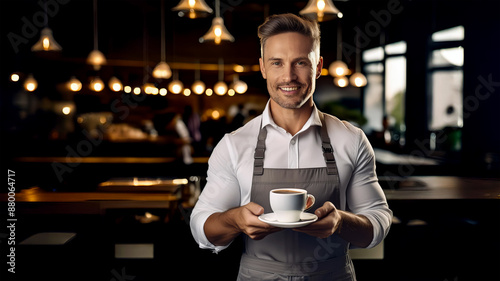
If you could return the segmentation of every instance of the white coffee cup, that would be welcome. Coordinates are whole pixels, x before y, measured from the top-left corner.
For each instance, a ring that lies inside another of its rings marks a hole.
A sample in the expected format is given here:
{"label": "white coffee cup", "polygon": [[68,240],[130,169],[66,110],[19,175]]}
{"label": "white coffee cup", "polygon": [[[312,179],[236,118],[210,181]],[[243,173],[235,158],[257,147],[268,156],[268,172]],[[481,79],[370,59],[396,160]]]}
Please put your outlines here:
{"label": "white coffee cup", "polygon": [[296,222],[300,221],[300,216],[303,211],[309,209],[313,205],[315,201],[315,197],[311,194],[307,194],[307,191],[303,189],[289,188],[280,188],[278,189],[274,189],[270,191],[270,204],[273,211],[276,216],[276,219],[280,222]]}

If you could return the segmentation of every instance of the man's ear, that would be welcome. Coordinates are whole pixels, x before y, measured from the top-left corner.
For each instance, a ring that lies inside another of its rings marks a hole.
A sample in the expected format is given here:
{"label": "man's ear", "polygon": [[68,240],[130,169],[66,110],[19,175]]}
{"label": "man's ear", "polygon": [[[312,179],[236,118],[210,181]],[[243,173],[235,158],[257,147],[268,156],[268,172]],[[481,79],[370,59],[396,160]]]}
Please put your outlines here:
{"label": "man's ear", "polygon": [[324,57],[320,56],[317,66],[316,72],[317,71],[316,75],[316,79],[317,79],[321,76],[321,72],[323,67],[323,58]]}
{"label": "man's ear", "polygon": [[259,62],[260,68],[261,73],[264,79],[267,79],[267,76],[266,75],[264,63],[262,58],[259,58]]}

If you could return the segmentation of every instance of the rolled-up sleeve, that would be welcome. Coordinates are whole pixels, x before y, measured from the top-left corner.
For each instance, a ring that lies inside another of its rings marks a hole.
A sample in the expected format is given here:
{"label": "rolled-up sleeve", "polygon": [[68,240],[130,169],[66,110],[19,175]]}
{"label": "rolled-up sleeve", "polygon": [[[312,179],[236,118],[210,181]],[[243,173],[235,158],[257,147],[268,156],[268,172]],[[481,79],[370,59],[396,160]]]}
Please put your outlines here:
{"label": "rolled-up sleeve", "polygon": [[360,130],[358,153],[353,173],[347,189],[347,202],[350,210],[354,214],[366,216],[373,225],[373,240],[367,248],[371,248],[377,245],[385,238],[389,231],[392,220],[392,212],[389,208],[385,195],[378,181],[375,170],[375,158],[373,150],[364,133]]}
{"label": "rolled-up sleeve", "polygon": [[195,240],[202,249],[211,249],[216,253],[228,247],[230,245],[220,246],[214,246],[207,238],[204,231],[204,225],[207,219],[214,213],[228,211],[226,210],[240,206],[240,190],[238,182],[235,176],[231,159],[228,149],[228,138],[224,137],[215,148],[209,160],[209,167],[207,173],[207,182],[191,215],[190,225],[192,234]]}

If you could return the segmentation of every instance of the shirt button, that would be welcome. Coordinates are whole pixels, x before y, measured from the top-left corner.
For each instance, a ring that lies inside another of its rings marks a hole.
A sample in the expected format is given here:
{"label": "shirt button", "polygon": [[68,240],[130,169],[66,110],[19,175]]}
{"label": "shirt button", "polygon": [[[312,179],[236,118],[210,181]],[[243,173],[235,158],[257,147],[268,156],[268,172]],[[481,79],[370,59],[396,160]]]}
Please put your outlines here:
{"label": "shirt button", "polygon": [[297,140],[293,139],[289,142],[293,145],[297,142],[295,141]]}

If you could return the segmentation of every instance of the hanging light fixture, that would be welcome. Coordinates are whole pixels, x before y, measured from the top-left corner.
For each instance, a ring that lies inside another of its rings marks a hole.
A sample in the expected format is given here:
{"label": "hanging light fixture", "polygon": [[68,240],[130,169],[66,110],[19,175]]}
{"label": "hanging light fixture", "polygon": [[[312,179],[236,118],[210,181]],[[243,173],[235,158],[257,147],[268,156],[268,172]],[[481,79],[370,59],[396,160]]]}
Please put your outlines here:
{"label": "hanging light fixture", "polygon": [[205,17],[213,12],[213,10],[206,4],[204,0],[181,0],[177,6],[173,8],[172,7],[172,11],[178,11],[178,16],[181,17],[187,17],[192,19],[201,17]]}
{"label": "hanging light fixture", "polygon": [[169,91],[174,94],[178,94],[182,92],[184,88],[184,86],[182,82],[178,79],[178,73],[176,70],[174,73],[173,81],[170,82],[168,86],[168,91]]}
{"label": "hanging light fixture", "polygon": [[160,79],[168,79],[172,76],[172,72],[169,66],[166,62],[165,40],[165,25],[164,4],[164,0],[162,0],[161,3],[161,62],[157,64],[152,73],[153,77]]}
{"label": "hanging light fixture", "polygon": [[109,88],[115,92],[118,92],[122,90],[123,89],[123,85],[121,81],[117,78],[113,76],[109,81],[108,84]]}
{"label": "hanging light fixture", "polygon": [[348,78],[344,76],[340,77],[335,77],[334,80],[334,84],[337,86],[342,88],[348,86],[349,82]]}
{"label": "hanging light fixture", "polygon": [[220,0],[216,0],[216,17],[213,19],[211,28],[209,30],[203,37],[200,37],[199,42],[202,43],[206,41],[213,41],[217,44],[220,44],[222,40],[234,42],[234,37],[232,36],[224,25],[224,21],[220,14]]}
{"label": "hanging light fixture", "polygon": [[102,65],[106,64],[106,59],[103,53],[98,50],[98,38],[97,17],[97,0],[93,0],[93,7],[94,25],[93,23],[94,29],[94,49],[89,55],[87,59],[87,63],[93,65],[94,69],[96,71],[100,69]]}
{"label": "hanging light fixture", "polygon": [[41,30],[40,39],[32,46],[31,50],[34,51],[61,51],[62,47],[57,43],[53,37],[52,32],[52,31],[48,26],[47,2],[48,1],[45,1],[44,8],[44,15],[45,13],[44,23],[45,27]]}
{"label": "hanging light fixture", "polygon": [[37,89],[38,85],[37,81],[34,78],[32,74],[29,74],[26,79],[24,83],[24,87],[27,91],[32,92]]}
{"label": "hanging light fixture", "polygon": [[99,92],[103,90],[104,88],[104,82],[97,76],[93,78],[90,84],[90,89],[96,92]]}
{"label": "hanging light fixture", "polygon": [[73,76],[67,83],[67,85],[68,89],[74,92],[80,91],[82,88],[82,84],[77,78]]}
{"label": "hanging light fixture", "polygon": [[337,54],[336,61],[332,62],[329,67],[329,74],[334,77],[334,84],[339,87],[347,87],[349,80],[344,76],[350,74],[347,66],[342,60],[342,37],[340,21],[337,21]]}
{"label": "hanging light fixture", "polygon": [[360,55],[360,51],[358,42],[359,40],[359,33],[356,33],[355,39],[356,51],[356,65],[355,72],[354,74],[350,76],[350,83],[357,87],[363,87],[367,84],[367,80],[364,74],[361,73],[360,66],[361,62]]}
{"label": "hanging light fixture", "polygon": [[19,73],[15,72],[11,74],[10,79],[13,82],[18,82],[20,79],[20,77]]}
{"label": "hanging light fixture", "polygon": [[235,92],[239,94],[242,94],[246,92],[248,88],[248,86],[244,81],[240,80],[238,74],[234,74],[233,78],[233,82],[230,86],[230,88],[234,89]]}
{"label": "hanging light fixture", "polygon": [[331,0],[309,0],[309,1],[305,8],[298,13],[312,20],[316,20],[319,22],[321,22],[335,19],[337,17],[342,18],[343,16],[341,12],[337,9]]}
{"label": "hanging light fixture", "polygon": [[224,67],[223,59],[221,58],[219,58],[219,67],[218,65],[219,71],[219,80],[214,86],[214,92],[218,95],[222,96],[223,95],[227,92],[228,88],[227,84],[223,81],[224,79],[224,71],[223,67]]}
{"label": "hanging light fixture", "polygon": [[34,51],[61,51],[62,47],[57,43],[53,37],[51,28],[46,27],[41,30],[41,35],[39,41],[38,41],[32,46],[31,50]]}
{"label": "hanging light fixture", "polygon": [[200,69],[199,64],[195,71],[195,82],[193,83],[191,88],[194,93],[198,95],[199,95],[203,94],[206,88],[206,86],[204,82],[200,80]]}

